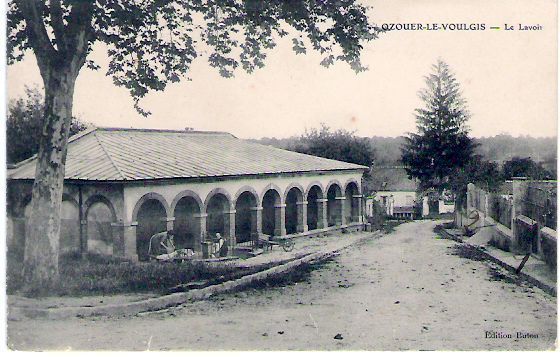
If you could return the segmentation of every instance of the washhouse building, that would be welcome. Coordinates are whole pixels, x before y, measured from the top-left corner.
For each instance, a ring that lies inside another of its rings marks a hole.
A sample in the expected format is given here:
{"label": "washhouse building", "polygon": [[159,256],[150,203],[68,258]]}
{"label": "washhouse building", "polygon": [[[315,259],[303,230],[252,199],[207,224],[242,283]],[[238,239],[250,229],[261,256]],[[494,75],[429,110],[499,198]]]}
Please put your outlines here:
{"label": "washhouse building", "polygon": [[[105,128],[94,128],[72,137],[69,141],[61,216],[60,252],[90,252],[147,260],[149,239],[155,233],[170,229],[176,230],[175,243],[178,248],[190,248],[200,254],[203,243],[219,232],[226,240],[229,255],[234,253],[236,247],[249,246],[261,235],[280,237],[312,236],[335,230],[363,230],[361,178],[367,167],[293,152],[238,139],[229,133],[213,132]],[[31,158],[8,170],[7,202],[8,224],[8,244],[22,246],[36,164],[35,158]]]}

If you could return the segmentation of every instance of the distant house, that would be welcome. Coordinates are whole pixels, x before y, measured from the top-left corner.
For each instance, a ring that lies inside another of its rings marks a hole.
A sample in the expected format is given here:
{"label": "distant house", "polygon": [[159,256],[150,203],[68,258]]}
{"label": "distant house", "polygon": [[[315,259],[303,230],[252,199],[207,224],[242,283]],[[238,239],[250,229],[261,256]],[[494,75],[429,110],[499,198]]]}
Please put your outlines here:
{"label": "distant house", "polygon": [[[276,236],[311,236],[337,230],[359,230],[363,228],[362,211],[361,178],[367,167],[293,152],[241,140],[228,133],[137,129],[95,128],[70,138],[65,174],[61,219],[60,252],[92,252],[147,261],[150,236],[158,232],[174,228],[177,246],[201,253],[203,244],[218,233],[227,240],[228,254],[233,254],[236,247],[255,242],[261,235]],[[8,244],[21,244],[25,236],[25,227],[29,214],[36,159],[32,157],[9,170],[7,186]]]}
{"label": "distant house", "polygon": [[[416,197],[417,183],[415,180],[409,179],[404,166],[383,166],[372,169],[373,187],[375,194],[374,199],[379,202],[384,209],[387,216],[399,219],[413,219],[414,215],[414,207],[416,203]],[[366,201],[366,212],[369,213],[372,209],[372,200]]]}

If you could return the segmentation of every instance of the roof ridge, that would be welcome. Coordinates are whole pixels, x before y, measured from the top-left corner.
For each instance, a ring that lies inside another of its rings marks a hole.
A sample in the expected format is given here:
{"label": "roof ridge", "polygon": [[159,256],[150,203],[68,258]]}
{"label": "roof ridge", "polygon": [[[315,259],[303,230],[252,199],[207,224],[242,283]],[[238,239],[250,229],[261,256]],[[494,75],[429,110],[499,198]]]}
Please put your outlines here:
{"label": "roof ridge", "polygon": [[98,136],[97,133],[94,133],[94,136],[99,144],[102,150],[109,160],[123,180],[126,180],[126,177],[112,158],[110,154],[107,151],[104,145]]}
{"label": "roof ridge", "polygon": [[174,133],[183,134],[218,134],[234,136],[234,135],[228,132],[222,131],[215,131],[193,130],[187,130],[165,129],[141,128],[133,128],[111,127],[96,127],[100,131],[121,131],[144,132]]}

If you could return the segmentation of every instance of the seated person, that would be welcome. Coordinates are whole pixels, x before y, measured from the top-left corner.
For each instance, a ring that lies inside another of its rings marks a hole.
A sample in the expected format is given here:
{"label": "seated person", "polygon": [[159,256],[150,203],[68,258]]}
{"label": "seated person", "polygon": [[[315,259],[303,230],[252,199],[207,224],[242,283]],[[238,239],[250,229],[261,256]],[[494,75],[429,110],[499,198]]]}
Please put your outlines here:
{"label": "seated person", "polygon": [[175,232],[172,230],[168,230],[168,231],[157,233],[153,235],[150,239],[149,249],[148,253],[150,256],[155,255],[170,254],[175,252],[174,238]]}

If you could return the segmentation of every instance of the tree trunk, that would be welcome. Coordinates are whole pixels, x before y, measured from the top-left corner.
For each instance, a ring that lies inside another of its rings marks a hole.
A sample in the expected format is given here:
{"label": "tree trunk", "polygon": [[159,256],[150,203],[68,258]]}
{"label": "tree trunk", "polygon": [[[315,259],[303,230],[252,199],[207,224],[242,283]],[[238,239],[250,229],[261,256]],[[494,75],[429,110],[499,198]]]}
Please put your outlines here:
{"label": "tree trunk", "polygon": [[40,140],[35,177],[32,192],[31,213],[26,224],[26,237],[23,274],[26,292],[32,294],[42,294],[57,286],[59,278],[58,262],[59,248],[60,218],[68,139],[72,115],[72,104],[76,75],[73,71],[50,69],[42,72],[45,89],[45,108],[43,128]]}

